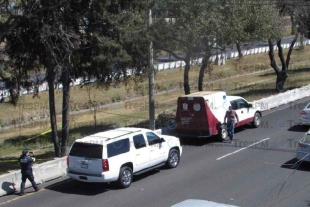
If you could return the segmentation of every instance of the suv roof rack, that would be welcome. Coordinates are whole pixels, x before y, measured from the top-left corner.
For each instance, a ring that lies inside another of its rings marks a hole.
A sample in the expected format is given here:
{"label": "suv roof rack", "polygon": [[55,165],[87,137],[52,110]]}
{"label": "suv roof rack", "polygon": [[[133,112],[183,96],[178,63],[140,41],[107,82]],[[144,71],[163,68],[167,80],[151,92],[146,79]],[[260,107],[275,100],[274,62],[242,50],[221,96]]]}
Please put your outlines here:
{"label": "suv roof rack", "polygon": [[121,137],[127,135],[138,132],[143,131],[141,130],[134,130],[136,131],[125,130],[125,128],[119,128],[121,129],[116,129],[114,130],[121,131],[127,132],[127,133],[116,136],[112,138],[108,138],[104,141],[107,141]]}

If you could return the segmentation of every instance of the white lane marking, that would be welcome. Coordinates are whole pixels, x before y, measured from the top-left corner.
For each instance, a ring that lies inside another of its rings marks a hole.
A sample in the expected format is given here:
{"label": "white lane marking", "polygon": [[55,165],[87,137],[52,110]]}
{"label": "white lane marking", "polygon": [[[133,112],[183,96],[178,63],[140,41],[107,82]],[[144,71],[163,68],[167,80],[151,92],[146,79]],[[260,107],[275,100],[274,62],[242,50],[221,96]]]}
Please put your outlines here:
{"label": "white lane marking", "polygon": [[239,152],[250,147],[255,146],[255,145],[270,139],[271,138],[268,138],[264,139],[260,141],[254,143],[246,147],[240,149],[236,151],[225,155],[216,159],[216,160],[220,160],[224,158]]}

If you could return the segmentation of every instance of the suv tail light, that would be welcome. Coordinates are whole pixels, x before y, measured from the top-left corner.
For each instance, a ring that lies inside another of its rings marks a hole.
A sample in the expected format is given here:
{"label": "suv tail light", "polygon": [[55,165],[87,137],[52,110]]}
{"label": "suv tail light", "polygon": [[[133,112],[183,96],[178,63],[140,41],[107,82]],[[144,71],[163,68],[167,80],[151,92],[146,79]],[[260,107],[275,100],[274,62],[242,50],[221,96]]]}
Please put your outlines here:
{"label": "suv tail light", "polygon": [[298,147],[302,148],[306,148],[307,146],[303,144],[299,143],[298,142]]}
{"label": "suv tail light", "polygon": [[301,111],[300,113],[301,115],[305,115],[308,114],[304,111]]}
{"label": "suv tail light", "polygon": [[69,167],[69,156],[66,157],[67,167]]}
{"label": "suv tail light", "polygon": [[105,172],[109,171],[109,164],[107,159],[102,159],[102,168],[103,172]]}

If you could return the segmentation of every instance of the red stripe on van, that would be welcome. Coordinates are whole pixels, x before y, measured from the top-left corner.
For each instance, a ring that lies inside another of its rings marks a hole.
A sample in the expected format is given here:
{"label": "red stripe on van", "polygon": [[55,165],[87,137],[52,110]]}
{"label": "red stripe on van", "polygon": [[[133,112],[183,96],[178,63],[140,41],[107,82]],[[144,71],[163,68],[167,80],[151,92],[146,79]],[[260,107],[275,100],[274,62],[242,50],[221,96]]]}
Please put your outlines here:
{"label": "red stripe on van", "polygon": [[205,103],[206,113],[208,118],[209,126],[209,131],[213,133],[210,134],[216,135],[214,134],[218,134],[218,130],[219,130],[221,124],[216,117],[215,117],[207,103]]}

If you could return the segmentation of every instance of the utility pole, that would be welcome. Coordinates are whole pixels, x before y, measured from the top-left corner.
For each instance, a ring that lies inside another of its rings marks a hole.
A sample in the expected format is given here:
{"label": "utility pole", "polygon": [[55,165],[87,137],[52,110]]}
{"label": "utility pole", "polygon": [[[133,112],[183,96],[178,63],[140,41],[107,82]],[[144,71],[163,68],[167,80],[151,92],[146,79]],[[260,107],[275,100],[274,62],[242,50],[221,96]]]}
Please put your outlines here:
{"label": "utility pole", "polygon": [[[151,130],[155,130],[155,108],[154,91],[154,74],[153,55],[153,45],[152,41],[150,41],[149,48],[149,88],[149,127]],[[149,8],[148,13],[148,17],[149,21],[148,22],[148,26],[150,27],[152,23],[152,12],[151,8]]]}

